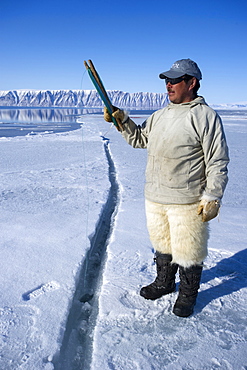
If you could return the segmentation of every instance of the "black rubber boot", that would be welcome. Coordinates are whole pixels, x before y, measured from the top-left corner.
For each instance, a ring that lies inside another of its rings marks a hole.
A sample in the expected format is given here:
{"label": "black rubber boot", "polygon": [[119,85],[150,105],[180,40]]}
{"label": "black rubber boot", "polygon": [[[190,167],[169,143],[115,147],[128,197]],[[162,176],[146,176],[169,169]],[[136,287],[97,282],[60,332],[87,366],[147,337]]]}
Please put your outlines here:
{"label": "black rubber boot", "polygon": [[178,297],[173,308],[173,313],[178,316],[182,317],[186,317],[190,316],[193,312],[196,301],[197,296],[203,267],[199,265],[195,265],[188,268],[184,268],[180,266],[179,267],[180,284]]}
{"label": "black rubber boot", "polygon": [[164,295],[174,292],[176,287],[175,282],[175,276],[178,269],[178,264],[171,264],[172,258],[171,254],[162,254],[157,252],[155,260],[156,264],[157,272],[157,276],[154,282],[147,286],[141,288],[140,295],[146,299],[154,300],[159,298]]}

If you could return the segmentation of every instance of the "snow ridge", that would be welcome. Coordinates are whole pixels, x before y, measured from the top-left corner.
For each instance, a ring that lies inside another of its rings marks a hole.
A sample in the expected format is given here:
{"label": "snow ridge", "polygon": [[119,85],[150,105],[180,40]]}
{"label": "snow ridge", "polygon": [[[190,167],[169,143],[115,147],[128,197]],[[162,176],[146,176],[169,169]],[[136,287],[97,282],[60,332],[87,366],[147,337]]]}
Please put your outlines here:
{"label": "snow ridge", "polygon": [[109,139],[102,137],[104,145],[105,154],[107,158],[109,167],[109,175],[110,187],[107,200],[103,208],[94,233],[90,240],[90,247],[85,258],[78,277],[75,292],[65,327],[63,340],[61,345],[60,352],[55,355],[52,360],[55,370],[61,370],[74,369],[79,370],[88,369],[91,362],[93,336],[92,336],[98,312],[98,291],[101,284],[101,277],[105,259],[105,255],[108,243],[114,224],[114,220],[117,213],[119,201],[119,186],[116,177],[116,171],[109,148]]}
{"label": "snow ridge", "polygon": [[[14,90],[12,91],[0,91],[0,106],[11,106],[34,107],[81,107],[103,107],[103,103],[98,94],[95,90],[37,90]],[[131,108],[137,108],[141,109],[145,108],[158,109],[166,105],[167,101],[167,93],[155,93],[145,92],[129,93],[117,90],[108,90],[107,92],[113,105],[120,107]]]}

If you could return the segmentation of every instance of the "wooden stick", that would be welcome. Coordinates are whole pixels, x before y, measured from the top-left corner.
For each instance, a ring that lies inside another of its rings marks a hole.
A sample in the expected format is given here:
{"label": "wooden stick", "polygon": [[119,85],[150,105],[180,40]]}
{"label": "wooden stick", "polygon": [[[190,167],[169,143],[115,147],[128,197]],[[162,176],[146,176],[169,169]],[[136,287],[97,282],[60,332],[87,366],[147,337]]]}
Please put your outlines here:
{"label": "wooden stick", "polygon": [[[87,70],[90,70],[101,92],[104,96],[111,110],[110,114],[112,115],[113,111],[114,113],[114,108],[110,100],[102,82],[91,60],[88,60],[89,64],[89,66],[85,60],[84,63],[84,64]],[[117,119],[113,117],[113,121],[115,119],[116,124],[117,122],[117,126],[116,126],[119,131],[123,131],[123,126],[121,120]]]}
{"label": "wooden stick", "polygon": [[97,82],[105,96],[107,96],[107,93],[99,76],[96,70],[92,61],[93,60],[88,60],[91,70]]}

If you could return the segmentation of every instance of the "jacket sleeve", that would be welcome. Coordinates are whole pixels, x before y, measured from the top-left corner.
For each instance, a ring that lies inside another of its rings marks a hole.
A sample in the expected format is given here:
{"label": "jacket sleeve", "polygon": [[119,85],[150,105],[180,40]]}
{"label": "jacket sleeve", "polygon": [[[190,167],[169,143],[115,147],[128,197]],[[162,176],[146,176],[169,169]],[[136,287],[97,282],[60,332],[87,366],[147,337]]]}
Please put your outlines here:
{"label": "jacket sleeve", "polygon": [[205,194],[216,198],[221,199],[228,181],[228,172],[227,167],[229,160],[228,149],[224,132],[223,126],[220,118],[216,112],[211,110],[203,117],[206,117],[206,122],[205,122],[203,135],[201,139],[202,149],[203,149],[205,166],[206,182]]}
{"label": "jacket sleeve", "polygon": [[142,125],[136,125],[134,121],[132,121],[129,117],[126,123],[124,123],[124,131],[121,133],[124,138],[132,147],[137,148],[147,148],[148,139],[149,133],[150,132],[153,121],[153,116],[155,115],[151,115],[148,119],[144,121]]}

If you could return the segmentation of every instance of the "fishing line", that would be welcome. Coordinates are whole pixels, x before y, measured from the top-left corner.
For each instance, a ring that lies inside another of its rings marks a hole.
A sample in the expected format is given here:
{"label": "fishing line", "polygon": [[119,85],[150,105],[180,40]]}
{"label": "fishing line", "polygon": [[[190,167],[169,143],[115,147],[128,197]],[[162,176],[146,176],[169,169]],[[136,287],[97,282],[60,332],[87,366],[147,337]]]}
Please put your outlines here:
{"label": "fishing line", "polygon": [[98,125],[98,129],[101,135],[100,134],[101,138],[104,138],[115,125],[112,123],[107,131],[103,134],[101,132],[99,128],[99,127]]}
{"label": "fishing line", "polygon": [[[88,174],[87,167],[86,162],[87,164],[86,157],[85,141],[84,138],[84,124],[82,116],[77,118],[77,122],[82,123],[81,127],[82,133],[82,144],[83,164],[83,171],[85,176],[86,194],[86,223],[85,227],[86,239],[86,250],[87,248],[89,239],[88,239],[89,219],[90,200],[89,195],[89,191]],[[83,90],[82,87],[84,77],[86,73],[86,70],[85,70],[81,78],[81,88],[79,89]],[[85,278],[84,280],[84,286],[85,284]]]}
{"label": "fishing line", "polygon": [[[89,191],[89,186],[88,177],[87,166],[86,155],[85,144],[84,131],[82,118],[83,116],[79,117],[78,116],[77,122],[81,122],[82,123],[81,127],[82,131],[82,148],[83,154],[84,172],[85,176],[86,192],[86,221],[85,230],[86,236],[85,234],[86,242],[86,250],[88,249],[87,253],[84,260],[83,282],[83,289],[85,295],[86,289],[87,280],[86,278],[88,271],[89,259],[91,255],[90,250],[90,243],[88,246],[89,237],[88,239],[89,219],[90,204]],[[103,135],[100,130],[96,119],[96,124],[101,138],[105,146],[105,142],[107,133],[111,130],[114,125],[114,121],[112,124],[109,128]],[[82,76],[81,81],[81,91],[82,89],[83,79],[87,70],[85,70]],[[90,291],[86,293],[90,295]],[[99,93],[98,89],[95,90]],[[93,66],[92,63],[91,61],[91,66]],[[111,104],[110,101],[108,105]],[[116,126],[116,121],[115,124]]]}
{"label": "fishing line", "polygon": [[[83,171],[85,179],[85,196],[86,202],[85,209],[86,213],[85,228],[85,241],[86,251],[84,260],[83,265],[84,263],[83,280],[82,284],[83,286],[83,293],[87,292],[89,294],[91,293],[87,291],[87,279],[86,277],[88,273],[88,267],[90,255],[90,249],[89,228],[89,218],[90,206],[89,185],[88,172],[87,165],[87,161],[85,143],[85,139],[84,124],[83,115],[79,117],[77,117],[77,122],[81,123],[81,128],[82,132],[81,136],[82,142],[82,153],[83,167]],[[82,76],[81,81],[81,91],[82,89],[82,85],[85,74],[87,71],[85,70]],[[97,123],[97,126],[99,134],[101,134],[100,130]],[[108,130],[105,135],[106,135],[109,130]]]}
{"label": "fishing line", "polygon": [[84,90],[82,88],[83,81],[86,71],[86,69],[82,75],[81,80],[80,90]]}
{"label": "fishing line", "polygon": [[[85,240],[86,252],[87,254],[87,249],[90,248],[88,233],[89,227],[89,214],[90,206],[89,187],[88,174],[87,167],[86,152],[84,134],[84,123],[82,117],[83,116],[81,116],[76,119],[78,123],[81,123],[81,129],[82,149],[82,156],[83,168],[82,170],[84,175],[85,181],[85,197],[86,201],[85,208],[86,213],[85,228]],[[86,268],[84,269],[83,284],[84,290],[85,288],[86,283],[86,279],[87,265],[88,263],[85,256],[84,264],[86,264]]]}

